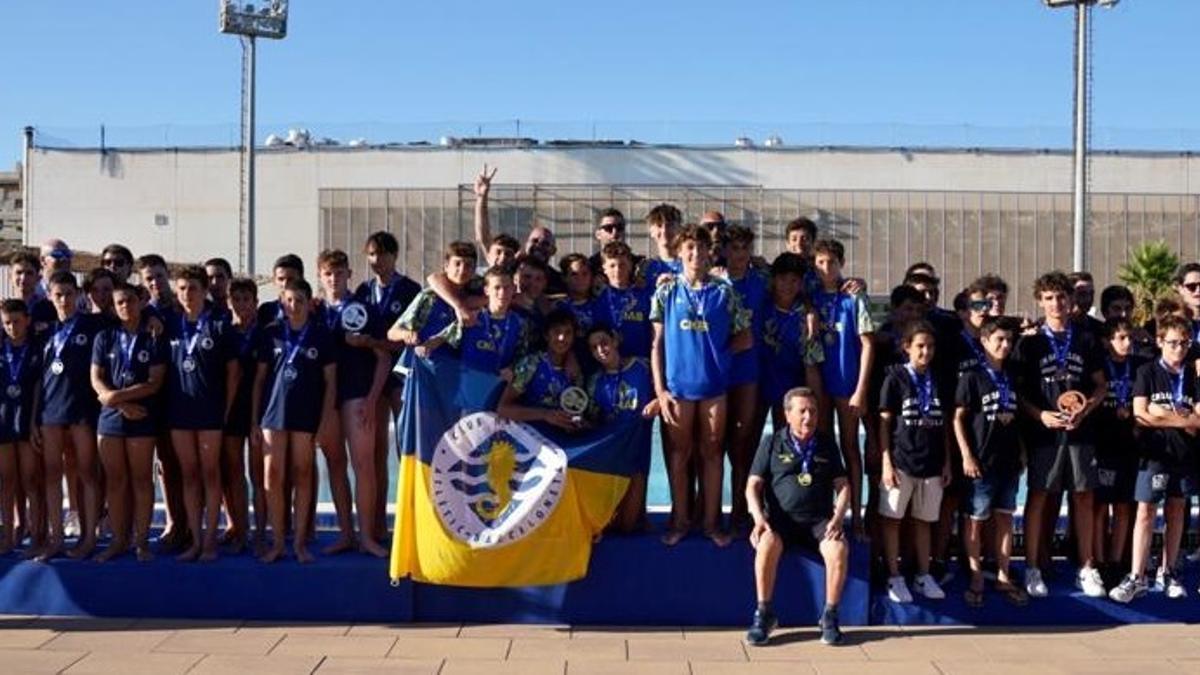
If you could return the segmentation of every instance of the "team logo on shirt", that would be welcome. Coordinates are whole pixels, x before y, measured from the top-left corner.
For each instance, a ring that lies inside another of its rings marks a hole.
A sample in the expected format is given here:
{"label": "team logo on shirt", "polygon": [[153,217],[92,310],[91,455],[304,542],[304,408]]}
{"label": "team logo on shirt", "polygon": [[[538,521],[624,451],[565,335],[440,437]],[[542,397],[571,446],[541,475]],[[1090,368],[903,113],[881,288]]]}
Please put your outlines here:
{"label": "team logo on shirt", "polygon": [[80,334],[76,334],[73,340],[75,344],[81,346],[86,345],[88,341],[88,335],[81,333]]}
{"label": "team logo on shirt", "polygon": [[138,362],[144,364],[148,363],[150,359],[150,355],[149,351],[145,350],[140,350],[136,356]]}
{"label": "team logo on shirt", "polygon": [[352,333],[356,333],[364,329],[368,322],[368,313],[366,307],[360,303],[354,302],[350,302],[343,308],[340,318],[341,327],[347,332]]}
{"label": "team logo on shirt", "polygon": [[481,412],[462,418],[441,437],[431,461],[431,492],[443,525],[454,537],[474,548],[496,548],[518,541],[535,531],[554,511],[562,495],[568,459],[563,450],[527,425],[502,419],[491,413]]}
{"label": "team logo on shirt", "polygon": [[400,313],[403,308],[401,301],[397,300],[393,300],[390,305],[390,313]]}
{"label": "team logo on shirt", "polygon": [[214,343],[211,337],[205,336],[200,342],[201,348],[205,350],[210,350],[214,347]]}
{"label": "team logo on shirt", "polygon": [[305,353],[307,357],[311,360],[316,360],[318,357],[318,352],[317,348],[313,347],[309,347]]}

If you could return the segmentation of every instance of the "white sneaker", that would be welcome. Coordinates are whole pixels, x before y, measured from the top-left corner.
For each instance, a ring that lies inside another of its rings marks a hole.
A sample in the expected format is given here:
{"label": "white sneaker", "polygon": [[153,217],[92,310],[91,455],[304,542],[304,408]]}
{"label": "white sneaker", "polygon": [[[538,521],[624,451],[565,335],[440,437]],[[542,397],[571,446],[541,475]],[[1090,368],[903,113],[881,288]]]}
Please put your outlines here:
{"label": "white sneaker", "polygon": [[1160,574],[1161,583],[1167,599],[1183,599],[1188,596],[1188,592],[1180,580],[1172,574]]}
{"label": "white sneaker", "polygon": [[65,537],[79,537],[81,534],[80,522],[78,512],[74,510],[69,510],[65,516],[63,525]]}
{"label": "white sneaker", "polygon": [[1048,590],[1046,585],[1043,580],[1039,569],[1031,567],[1027,569],[1025,576],[1025,584],[1027,593],[1030,597],[1041,598],[1048,596]]}
{"label": "white sneaker", "polygon": [[923,574],[917,576],[914,580],[914,584],[917,592],[928,599],[935,600],[941,600],[945,598],[945,593],[934,578],[928,574]]}
{"label": "white sneaker", "polygon": [[1076,580],[1076,585],[1087,597],[1098,598],[1102,598],[1107,596],[1107,592],[1105,588],[1099,571],[1093,567],[1084,567],[1079,570]]}
{"label": "white sneaker", "polygon": [[913,598],[903,576],[896,576],[888,578],[888,596],[890,601],[901,604],[908,604],[913,602]]}

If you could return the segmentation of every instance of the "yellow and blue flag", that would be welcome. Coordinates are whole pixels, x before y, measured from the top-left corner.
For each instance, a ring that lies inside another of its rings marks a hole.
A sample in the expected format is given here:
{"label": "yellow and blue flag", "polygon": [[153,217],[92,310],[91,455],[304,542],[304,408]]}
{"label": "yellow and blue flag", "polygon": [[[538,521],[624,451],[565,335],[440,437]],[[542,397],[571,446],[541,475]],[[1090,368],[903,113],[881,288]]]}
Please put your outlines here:
{"label": "yellow and blue flag", "polygon": [[625,493],[630,474],[638,470],[640,455],[648,451],[650,427],[644,420],[576,433],[502,419],[493,412],[505,383],[497,376],[468,368],[454,358],[412,359],[405,386],[405,405],[396,429],[401,455],[389,576],[394,580],[408,577],[421,582],[473,587],[509,587],[560,584],[586,575],[594,536],[605,527]]}

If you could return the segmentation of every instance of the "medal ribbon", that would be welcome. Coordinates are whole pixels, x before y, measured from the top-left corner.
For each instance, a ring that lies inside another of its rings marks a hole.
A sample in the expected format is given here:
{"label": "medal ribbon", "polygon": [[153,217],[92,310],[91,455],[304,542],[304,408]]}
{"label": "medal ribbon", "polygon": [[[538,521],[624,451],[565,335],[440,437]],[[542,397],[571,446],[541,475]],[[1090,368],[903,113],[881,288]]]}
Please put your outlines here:
{"label": "medal ribbon", "polygon": [[504,356],[509,346],[510,338],[510,323],[515,319],[515,315],[510,311],[505,317],[502,324],[500,326],[501,332],[498,343],[493,333],[493,319],[490,312],[481,312],[482,325],[490,343],[494,346],[498,355],[498,362],[504,360]]}
{"label": "medal ribbon", "polygon": [[802,443],[790,430],[788,436],[793,455],[799,460],[802,474],[811,474],[811,463],[816,451],[816,435],[814,434],[806,441]]}
{"label": "medal ribbon", "polygon": [[917,374],[915,367],[911,364],[906,364],[905,368],[908,373],[911,382],[918,395],[918,403],[920,412],[923,417],[928,417],[932,408],[933,396],[933,381],[931,375],[927,372],[923,374]]}
{"label": "medal ribbon", "polygon": [[325,305],[325,321],[328,329],[332,331],[336,329],[340,321],[341,314],[345,308],[345,302],[336,303],[328,302]]}
{"label": "medal ribbon", "polygon": [[991,364],[984,361],[984,371],[988,374],[989,378],[998,391],[999,399],[999,408],[1000,412],[1004,412],[1011,395],[1011,388],[1008,375],[1002,371],[998,371],[992,368]]}
{"label": "medal ribbon", "polygon": [[292,330],[290,326],[290,322],[283,322],[284,339],[286,350],[285,365],[290,366],[293,364],[297,355],[312,324],[309,320],[300,332],[298,337],[293,343],[292,336]]}
{"label": "medal ribbon", "polygon": [[70,340],[72,335],[78,318],[78,313],[66,322],[61,325],[52,338],[52,348],[55,361],[61,361],[61,357],[66,345]]}
{"label": "medal ribbon", "polygon": [[180,315],[181,335],[183,339],[185,353],[187,357],[191,358],[193,356],[197,342],[205,330],[208,320],[209,313],[206,309],[198,318],[195,332],[189,335],[188,321],[185,315]]}
{"label": "medal ribbon", "polygon": [[1109,357],[1106,361],[1110,381],[1114,384],[1114,395],[1118,407],[1128,407],[1131,397],[1131,367],[1128,359],[1122,364],[1123,368],[1118,374],[1115,362]]}
{"label": "medal ribbon", "polygon": [[1175,373],[1165,361],[1160,359],[1160,364],[1171,379],[1172,389],[1172,400],[1175,407],[1178,408],[1184,406],[1184,391],[1183,387],[1184,381],[1184,372],[1182,367],[1178,373]]}
{"label": "medal ribbon", "polygon": [[19,352],[14,357],[14,350],[11,342],[5,340],[5,359],[7,364],[9,381],[10,385],[15,385],[19,387],[20,377],[23,370],[28,350],[28,343],[20,348]]}
{"label": "medal ribbon", "polygon": [[[383,314],[389,311],[391,298],[397,285],[398,275],[393,275],[386,287],[386,294],[376,279],[371,279],[371,298],[375,306],[380,309]],[[378,301],[375,300],[378,294]]]}
{"label": "medal ribbon", "polygon": [[684,276],[681,280],[680,285],[684,292],[685,297],[688,303],[691,314],[691,319],[696,319],[703,320],[705,315],[704,310],[704,306],[702,294],[704,287],[702,286],[699,292],[694,292],[690,285],[689,281]]}
{"label": "medal ribbon", "polygon": [[1055,360],[1058,366],[1059,370],[1067,370],[1067,361],[1073,336],[1073,326],[1068,322],[1066,328],[1065,335],[1065,339],[1060,341],[1056,333],[1047,325],[1042,326],[1043,332],[1049,340],[1052,348]]}
{"label": "medal ribbon", "polygon": [[124,380],[124,374],[130,371],[132,367],[133,355],[137,342],[137,335],[129,333],[122,329],[118,331],[119,346],[116,355],[113,378],[117,385],[121,387]]}

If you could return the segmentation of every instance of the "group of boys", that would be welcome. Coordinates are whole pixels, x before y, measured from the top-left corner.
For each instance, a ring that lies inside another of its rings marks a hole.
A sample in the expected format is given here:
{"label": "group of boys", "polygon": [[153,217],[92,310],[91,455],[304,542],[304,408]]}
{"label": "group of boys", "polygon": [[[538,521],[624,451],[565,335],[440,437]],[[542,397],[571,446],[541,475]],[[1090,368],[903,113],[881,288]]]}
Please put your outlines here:
{"label": "group of boys", "polygon": [[[91,555],[102,512],[114,538],[100,558],[147,549],[153,456],[159,457],[170,524],[162,542],[187,560],[215,558],[217,517],[223,502],[232,522],[226,537],[239,548],[250,534],[243,448],[249,446],[257,529],[254,546],[265,562],[283,556],[285,533],[293,531],[296,558],[310,560],[317,446],[325,457],[341,535],[329,551],[353,547],[383,556],[388,422],[401,403],[393,366],[406,347],[415,358],[444,356],[505,379],[499,415],[574,430],[631,418],[660,419],[672,507],[663,543],[676,545],[696,525],[719,547],[745,532],[756,552],[757,608],[748,641],[765,643],[775,622],[771,600],[780,553],[795,545],[819,553],[827,564],[827,604],[820,619],[825,642],[839,642],[837,610],[848,554],[845,515],[855,536],[869,536],[894,602],[942,598],[949,541],[958,530],[970,576],[964,600],[981,607],[988,574],[1001,597],[1018,606],[1045,595],[1050,546],[1062,493],[1068,494],[1080,590],[1126,603],[1144,594],[1157,506],[1165,503],[1166,532],[1157,581],[1172,599],[1188,594],[1176,575],[1188,502],[1197,472],[1200,264],[1184,265],[1177,278],[1178,301],[1161,301],[1147,330],[1132,325],[1133,295],[1120,285],[1103,290],[1100,320],[1089,316],[1095,288],[1087,273],[1041,275],[1032,290],[1042,318],[1028,322],[1005,315],[1009,286],[997,276],[983,276],[955,297],[953,312],[939,307],[939,278],[928,263],[914,264],[890,295],[890,316],[881,326],[871,318],[863,281],[844,276],[845,248],[803,217],[786,225],[786,251],[769,263],[753,255],[755,234],[713,212],[686,226],[678,209],[663,203],[646,214],[650,256],[634,255],[620,210],[602,210],[595,227],[598,254],[556,256],[554,232],[535,226],[524,242],[490,231],[488,200],[495,171],[485,168],[475,181],[475,242],[452,242],[423,290],[395,270],[398,244],[386,231],[372,234],[364,247],[373,277],[349,291],[350,263],[344,251],[324,251],[317,260],[321,297],[315,299],[299,257],[283,256],[272,269],[280,297],[256,306],[256,288],[219,258],[175,272],[173,287],[163,258],[111,245],[79,289],[65,244],[50,242],[42,257],[18,255],[9,264],[21,295],[0,307],[6,337],[0,371],[9,382],[0,409],[0,467],[7,538],[0,549],[15,545],[14,504],[32,544],[27,554],[47,560],[63,550],[62,474],[80,515],[82,536],[70,555]],[[622,531],[644,530],[649,441],[612,526]],[[1017,582],[1010,569],[1019,482],[1027,467],[1026,574]],[[727,529],[720,507],[726,456],[730,462],[733,504]],[[774,433],[760,443],[768,414]]]}
{"label": "group of boys", "polygon": [[[395,270],[399,242],[386,231],[369,236],[364,249],[372,274],[352,292],[348,286],[351,270],[347,253],[328,249],[316,259],[322,297],[315,298],[300,258],[288,254],[276,260],[272,274],[279,296],[259,305],[256,281],[234,277],[228,261],[218,258],[172,271],[159,254],[134,255],[119,243],[104,248],[99,266],[78,277],[72,270],[73,252],[60,240],[47,241],[40,256],[19,252],[8,260],[17,296],[0,304],[4,334],[0,375],[7,384],[0,399],[0,500],[4,530],[0,553],[30,540],[23,556],[43,561],[65,554],[74,559],[93,556],[101,529],[111,532],[111,541],[94,556],[100,563],[132,551],[140,561],[153,558],[149,543],[157,458],[168,523],[158,542],[160,552],[178,553],[179,561],[214,561],[221,543],[236,552],[250,545],[264,563],[283,556],[287,534],[293,533],[293,551],[299,562],[311,562],[316,485],[315,448],[321,448],[337,513],[339,536],[324,552],[354,549],[385,557],[388,425],[401,396],[390,370],[401,345],[387,340],[386,332],[417,294],[419,286]],[[64,477],[72,510],[78,520],[78,542],[68,551],[62,505]],[[247,470],[252,481],[255,527],[252,540]],[[222,505],[229,525],[219,539],[217,531]],[[347,466],[354,468],[353,501]]]}

